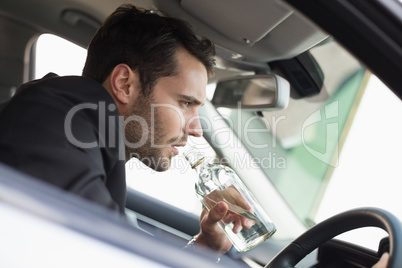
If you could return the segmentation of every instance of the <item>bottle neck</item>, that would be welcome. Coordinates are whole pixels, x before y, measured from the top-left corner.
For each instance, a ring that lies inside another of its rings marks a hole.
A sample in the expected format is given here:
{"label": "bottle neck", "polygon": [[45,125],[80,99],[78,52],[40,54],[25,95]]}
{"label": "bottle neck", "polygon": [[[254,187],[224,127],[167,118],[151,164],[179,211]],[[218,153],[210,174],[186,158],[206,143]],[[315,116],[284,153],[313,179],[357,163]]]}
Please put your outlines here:
{"label": "bottle neck", "polygon": [[191,148],[184,152],[184,156],[189,163],[191,167],[191,168],[195,169],[201,165],[205,160],[206,159],[204,155],[198,149],[194,147],[189,147]]}
{"label": "bottle neck", "polygon": [[191,162],[191,168],[194,169],[195,169],[199,166],[204,162],[206,158],[204,157],[200,158],[202,159],[197,160],[195,164],[192,164]]}

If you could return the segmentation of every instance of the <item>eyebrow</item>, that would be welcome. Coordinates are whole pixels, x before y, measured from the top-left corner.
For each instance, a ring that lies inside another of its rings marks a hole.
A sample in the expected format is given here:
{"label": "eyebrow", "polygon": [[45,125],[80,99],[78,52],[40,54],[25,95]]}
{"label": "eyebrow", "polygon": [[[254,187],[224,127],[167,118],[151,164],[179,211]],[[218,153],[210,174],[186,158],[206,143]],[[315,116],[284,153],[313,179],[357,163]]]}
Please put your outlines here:
{"label": "eyebrow", "polygon": [[194,103],[197,105],[203,106],[204,104],[204,103],[197,99],[191,96],[180,94],[179,97],[189,102]]}

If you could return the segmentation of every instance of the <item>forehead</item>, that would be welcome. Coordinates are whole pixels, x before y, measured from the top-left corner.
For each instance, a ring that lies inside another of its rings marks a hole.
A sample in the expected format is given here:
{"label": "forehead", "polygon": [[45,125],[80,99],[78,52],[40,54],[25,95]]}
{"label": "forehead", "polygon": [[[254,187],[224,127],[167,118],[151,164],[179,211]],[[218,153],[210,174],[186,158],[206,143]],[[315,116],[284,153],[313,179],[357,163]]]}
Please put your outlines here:
{"label": "forehead", "polygon": [[188,98],[181,98],[185,96],[189,97],[196,102],[203,104],[206,98],[206,87],[208,79],[208,76],[206,68],[201,62],[184,50],[180,50],[176,52],[176,71],[174,76],[166,76],[159,78],[153,90],[153,94],[155,102],[169,102],[172,100],[176,101],[180,99],[182,101],[188,101]]}
{"label": "forehead", "polygon": [[187,95],[195,98],[204,104],[206,92],[206,87],[208,79],[208,74],[206,68],[200,61],[183,49],[176,51],[177,69],[177,74],[173,77],[177,86],[176,90],[178,94]]}

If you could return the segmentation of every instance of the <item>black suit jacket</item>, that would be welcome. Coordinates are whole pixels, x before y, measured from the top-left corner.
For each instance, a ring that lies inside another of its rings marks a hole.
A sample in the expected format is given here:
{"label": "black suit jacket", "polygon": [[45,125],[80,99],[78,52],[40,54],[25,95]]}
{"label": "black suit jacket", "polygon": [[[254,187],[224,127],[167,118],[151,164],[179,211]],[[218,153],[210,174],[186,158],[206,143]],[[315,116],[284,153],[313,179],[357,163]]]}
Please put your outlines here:
{"label": "black suit jacket", "polygon": [[20,87],[16,94],[3,108],[0,114],[0,161],[28,174],[115,210],[124,211],[126,187],[125,181],[124,152],[123,140],[121,136],[121,124],[118,111],[113,100],[107,91],[98,83],[91,79],[77,76],[61,77],[51,74],[43,78],[26,84]]}

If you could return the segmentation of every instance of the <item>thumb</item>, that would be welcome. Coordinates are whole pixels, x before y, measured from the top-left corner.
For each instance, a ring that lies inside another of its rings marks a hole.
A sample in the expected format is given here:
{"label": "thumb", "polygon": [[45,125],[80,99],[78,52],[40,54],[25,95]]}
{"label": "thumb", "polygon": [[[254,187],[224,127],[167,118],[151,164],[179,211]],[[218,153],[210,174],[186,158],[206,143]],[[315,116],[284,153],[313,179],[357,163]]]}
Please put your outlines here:
{"label": "thumb", "polygon": [[380,260],[371,268],[385,268],[387,266],[389,259],[390,256],[389,253],[385,252],[381,257]]}
{"label": "thumb", "polygon": [[226,214],[228,210],[228,205],[224,202],[220,201],[222,202],[217,203],[209,212],[208,219],[207,217],[208,224],[214,224],[218,222],[223,219],[223,218]]}

